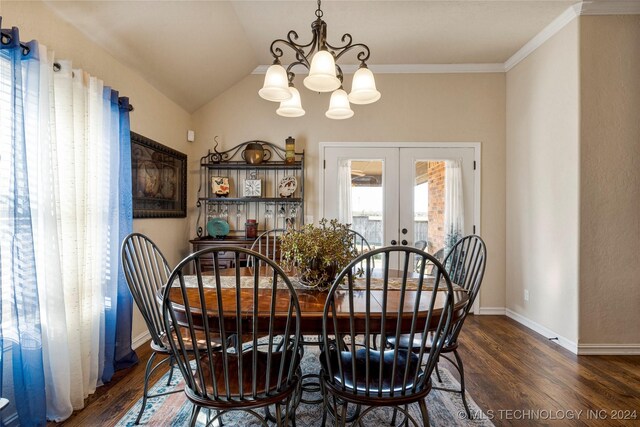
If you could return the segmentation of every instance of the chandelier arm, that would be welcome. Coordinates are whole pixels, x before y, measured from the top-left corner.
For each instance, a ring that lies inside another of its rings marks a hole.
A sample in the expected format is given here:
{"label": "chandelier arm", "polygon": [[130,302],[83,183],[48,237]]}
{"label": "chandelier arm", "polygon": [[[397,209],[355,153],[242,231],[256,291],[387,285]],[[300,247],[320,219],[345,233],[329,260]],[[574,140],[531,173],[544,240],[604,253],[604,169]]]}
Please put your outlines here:
{"label": "chandelier arm", "polygon": [[336,76],[342,84],[343,82],[343,72],[340,66],[336,63]]}
{"label": "chandelier arm", "polygon": [[341,38],[341,42],[344,43],[342,46],[335,46],[331,45],[328,43],[326,43],[327,45],[328,46],[335,50],[341,50],[348,47],[352,45],[353,41],[353,39],[350,33],[345,33]]}
{"label": "chandelier arm", "polygon": [[369,59],[370,55],[370,51],[367,45],[360,43],[355,44],[349,44],[345,46],[337,48],[333,47],[328,44],[326,45],[334,50],[335,57],[336,61],[346,53],[354,49],[362,49],[356,56],[358,60],[364,63]]}
{"label": "chandelier arm", "polygon": [[291,71],[294,66],[299,64],[304,65],[304,63],[300,61],[296,61],[296,62],[291,63],[286,69],[288,80],[290,86],[293,86],[293,82],[296,75],[293,71]]}
{"label": "chandelier arm", "polygon": [[279,47],[274,45],[279,43],[284,45],[288,47],[294,51],[297,62],[295,62],[304,65],[308,70],[310,67],[309,57],[314,53],[315,49],[316,48],[312,48],[309,52],[305,54],[303,48],[312,45],[315,41],[314,39],[310,44],[306,45],[299,45],[293,42],[287,40],[281,39],[277,39],[272,42],[271,47],[271,53],[275,59],[279,60],[284,54],[283,50]]}
{"label": "chandelier arm", "polygon": [[296,42],[296,41],[299,37],[296,31],[292,30],[290,30],[287,35],[287,41],[297,47],[301,49],[303,49],[312,45],[316,42],[317,35],[314,32],[312,40],[307,44],[301,44]]}

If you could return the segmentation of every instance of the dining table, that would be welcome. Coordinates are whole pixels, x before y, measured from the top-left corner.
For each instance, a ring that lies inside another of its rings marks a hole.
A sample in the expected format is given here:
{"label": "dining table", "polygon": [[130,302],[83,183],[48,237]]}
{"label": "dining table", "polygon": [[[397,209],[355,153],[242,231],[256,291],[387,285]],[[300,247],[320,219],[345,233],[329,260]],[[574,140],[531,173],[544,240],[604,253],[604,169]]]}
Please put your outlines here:
{"label": "dining table", "polygon": [[[327,325],[331,334],[335,320],[340,330],[349,329],[352,312],[354,332],[358,334],[379,334],[385,324],[384,335],[393,335],[398,332],[397,325],[400,320],[400,333],[410,333],[414,308],[418,301],[417,330],[424,330],[435,283],[435,277],[425,275],[422,279],[422,292],[417,290],[421,278],[418,273],[410,272],[404,280],[402,270],[388,270],[386,281],[382,276],[384,272],[374,270],[369,280],[355,277],[352,284],[353,292],[351,298],[349,289],[345,283],[340,284],[334,295],[336,304],[335,317]],[[242,324],[245,320],[252,323],[242,327],[243,332],[255,329],[261,335],[268,334],[270,312],[273,295],[272,276],[260,272],[257,290],[255,284],[254,269],[247,267],[218,269],[218,278],[211,273],[200,276],[184,276],[186,305],[181,287],[175,285],[170,288],[169,296],[177,322],[187,324],[187,307],[195,327],[202,328],[204,324],[201,313],[200,291],[198,281],[202,282],[202,293],[207,311],[209,326],[215,329],[219,327],[218,309],[218,279],[225,332],[232,333],[237,329],[237,314],[241,312]],[[294,270],[286,272],[296,293],[300,309],[300,331],[303,338],[303,345],[319,345],[324,327],[322,318],[329,290],[305,287]],[[276,303],[274,320],[281,329],[288,316],[290,290],[282,288],[282,284],[276,286],[275,297]],[[309,404],[319,404],[323,402],[323,397],[309,398],[307,393],[317,393],[321,390],[318,373],[308,373],[302,376],[301,389],[307,397],[300,397],[301,402]],[[447,287],[442,278],[437,289],[432,312],[430,329],[435,328],[440,319],[446,299]],[[468,292],[453,283],[453,296],[454,308],[450,325],[464,315],[464,309],[468,301]],[[257,293],[258,319],[254,319],[254,300]],[[355,411],[346,421],[352,422],[360,412],[359,405]],[[264,413],[268,420],[276,421],[267,408]],[[369,318],[369,329],[365,328],[367,314]],[[241,307],[237,311],[237,301],[240,301]],[[312,336],[318,336],[318,341],[314,342]],[[405,286],[404,298],[400,297]],[[404,308],[399,311],[401,300]],[[383,317],[383,306],[386,313]]]}
{"label": "dining table", "polygon": [[[355,278],[353,284],[353,295],[350,299],[347,284],[341,284],[335,292],[336,310],[335,315],[339,328],[348,327],[352,312],[355,320],[355,333],[365,333],[365,318],[368,312],[371,331],[381,332],[382,318],[385,317],[385,333],[396,333],[398,321],[401,322],[400,333],[410,332],[414,308],[419,297],[418,319],[427,319],[435,278],[430,276],[423,277],[422,293],[416,290],[421,277],[415,273],[410,273],[407,279],[404,299],[400,299],[403,280],[401,271],[389,270],[386,292],[381,274],[373,274],[368,286],[363,278]],[[248,318],[254,313],[254,284],[253,269],[244,266],[240,270],[240,287],[236,285],[236,268],[220,269],[220,288],[225,328],[235,329],[237,312],[246,313]],[[302,335],[321,335],[323,328],[323,314],[328,291],[304,286],[294,274],[290,276],[300,307],[300,326]],[[271,277],[261,275],[257,291],[258,299],[258,332],[268,333],[269,322],[261,322],[260,318],[268,319],[270,315],[272,292]],[[206,275],[201,277],[205,302],[208,312],[210,326],[217,325],[218,299],[215,275]],[[196,276],[184,276],[189,310],[195,324],[203,324],[200,314],[201,301]],[[287,321],[290,291],[279,285],[276,292],[275,320]],[[179,323],[186,320],[186,308],[181,288],[175,285],[170,288],[169,298]],[[452,323],[463,315],[468,299],[468,292],[453,283],[453,294],[454,306]],[[442,279],[438,287],[431,317],[431,326],[435,326],[439,320],[445,303],[447,287]],[[403,304],[401,318],[398,317],[401,300]],[[238,299],[241,305],[239,311],[236,306]],[[386,313],[383,317],[383,305]],[[328,322],[330,328],[333,322]]]}

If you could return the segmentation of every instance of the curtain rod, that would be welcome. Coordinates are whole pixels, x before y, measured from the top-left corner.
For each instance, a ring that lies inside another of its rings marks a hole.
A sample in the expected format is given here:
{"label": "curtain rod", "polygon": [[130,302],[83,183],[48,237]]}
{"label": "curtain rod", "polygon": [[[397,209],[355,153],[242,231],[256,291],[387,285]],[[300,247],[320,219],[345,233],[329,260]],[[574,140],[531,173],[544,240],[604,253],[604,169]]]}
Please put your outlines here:
{"label": "curtain rod", "polygon": [[[53,65],[53,71],[56,72],[60,71],[61,70],[61,66],[58,62],[54,62]],[[134,106],[131,104],[129,104],[128,107],[128,111],[134,111]],[[72,75],[73,77],[73,73],[72,71]]]}
{"label": "curtain rod", "polygon": [[[1,36],[0,34],[2,44],[8,45],[7,44],[11,43],[12,39],[11,35],[4,31],[1,31]],[[31,50],[29,46],[25,43],[19,42],[19,45],[22,50],[22,54],[25,56],[29,54]],[[60,63],[54,62],[53,67],[54,72],[59,72],[61,68]],[[128,109],[130,112],[135,110],[132,104],[129,104]]]}

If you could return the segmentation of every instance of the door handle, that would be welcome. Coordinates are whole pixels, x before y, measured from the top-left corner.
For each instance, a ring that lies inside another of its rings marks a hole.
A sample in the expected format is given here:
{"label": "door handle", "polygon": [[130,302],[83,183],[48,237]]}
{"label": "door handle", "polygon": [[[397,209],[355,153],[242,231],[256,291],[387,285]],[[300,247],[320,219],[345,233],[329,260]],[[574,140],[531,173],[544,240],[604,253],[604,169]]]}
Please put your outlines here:
{"label": "door handle", "polygon": [[404,227],[401,231],[403,235],[406,235],[408,232],[409,231],[405,228]]}
{"label": "door handle", "polygon": [[402,240],[401,243],[402,245],[406,246],[408,244],[407,240]]}
{"label": "door handle", "polygon": [[397,241],[395,240],[391,240],[391,245],[397,245]]}

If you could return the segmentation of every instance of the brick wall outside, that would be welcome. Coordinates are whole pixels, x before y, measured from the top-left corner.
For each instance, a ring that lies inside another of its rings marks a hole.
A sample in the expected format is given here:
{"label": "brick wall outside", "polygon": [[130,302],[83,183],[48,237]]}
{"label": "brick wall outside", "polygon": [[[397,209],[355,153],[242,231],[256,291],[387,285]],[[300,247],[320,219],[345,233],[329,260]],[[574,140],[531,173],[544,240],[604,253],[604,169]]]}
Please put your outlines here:
{"label": "brick wall outside", "polygon": [[427,252],[434,253],[438,250],[444,247],[444,217],[445,195],[445,163],[442,161],[438,162],[428,162],[427,178],[429,189],[428,228],[428,241]]}

